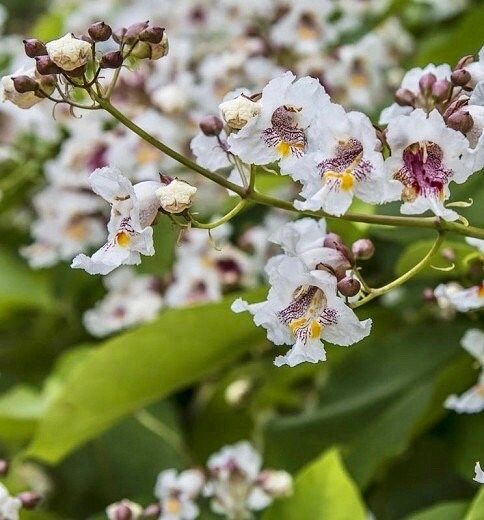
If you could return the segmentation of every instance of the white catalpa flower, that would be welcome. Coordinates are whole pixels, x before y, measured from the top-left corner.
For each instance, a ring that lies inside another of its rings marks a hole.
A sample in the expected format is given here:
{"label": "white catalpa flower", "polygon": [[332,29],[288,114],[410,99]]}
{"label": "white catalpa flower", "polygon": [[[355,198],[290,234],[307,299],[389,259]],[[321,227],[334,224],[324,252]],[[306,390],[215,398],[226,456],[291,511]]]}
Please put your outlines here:
{"label": "white catalpa flower", "polygon": [[184,181],[181,181],[175,178],[166,183],[162,182],[162,185],[156,191],[156,196],[160,199],[161,208],[168,213],[180,213],[191,207],[193,203],[194,197],[197,191],[197,188]]}
{"label": "white catalpa flower", "polygon": [[452,307],[461,312],[466,312],[478,309],[484,306],[484,282],[479,285],[468,288],[462,288],[458,283],[441,284],[435,288],[434,293],[440,306],[443,307]]}
{"label": "white catalpa flower", "polygon": [[275,359],[275,366],[289,365],[294,366],[305,361],[315,363],[327,359],[321,339],[338,345],[347,346],[358,342],[370,333],[371,319],[360,322],[354,313],[337,294],[335,277],[323,270],[308,271],[305,265],[296,258],[287,258],[277,269],[273,269],[269,276],[271,285],[266,302],[250,304],[238,298],[232,305],[233,312],[249,311],[254,317],[255,324],[266,328],[268,339],[276,345],[292,345],[288,353]]}
{"label": "white catalpa flower", "polygon": [[95,336],[102,337],[119,330],[126,329],[152,320],[156,318],[163,304],[163,300],[158,290],[156,277],[144,275],[137,275],[131,268],[123,268],[107,276],[103,281],[109,293],[92,309],[86,311],[83,317],[84,324],[89,333]]}
{"label": "white catalpa flower", "polygon": [[226,446],[209,458],[207,465],[209,472],[209,479],[203,493],[211,498],[211,506],[214,512],[225,515],[229,518],[250,518],[250,511],[259,511],[269,506],[275,497],[289,495],[292,489],[292,480],[290,475],[283,471],[265,470],[261,472],[262,460],[258,452],[246,441],[241,441],[234,445]]}
{"label": "white catalpa flower", "polygon": [[129,520],[138,520],[142,518],[143,508],[138,504],[126,499],[109,505],[106,509],[106,513],[108,520],[118,520],[120,516],[120,513],[126,514],[130,513]]}
{"label": "white catalpa flower", "polygon": [[[29,109],[44,99],[43,97],[36,95],[36,93],[32,91],[21,93],[17,91],[14,85],[13,78],[24,75],[36,80],[38,80],[43,77],[38,75],[35,67],[28,69],[18,69],[14,74],[2,76],[0,83],[0,101],[4,102],[9,101],[21,109]],[[54,85],[53,83],[49,85],[47,84],[42,85],[42,90],[48,94],[52,93],[54,89]]]}
{"label": "white catalpa flower", "polygon": [[155,496],[159,499],[161,507],[161,514],[158,520],[192,520],[198,517],[199,513],[199,509],[194,500],[200,492],[204,483],[204,476],[202,472],[196,469],[183,471],[179,473],[173,469],[169,469],[160,473],[157,479],[154,491]]}
{"label": "white catalpa flower", "polygon": [[459,413],[478,413],[484,410],[484,332],[477,329],[469,329],[462,339],[461,344],[478,362],[481,368],[481,372],[478,383],[460,396],[453,395],[449,396],[445,402],[445,407],[449,409],[457,411]]}
{"label": "white catalpa flower", "polygon": [[266,164],[280,160],[282,170],[291,160],[302,156],[312,147],[308,139],[307,131],[318,110],[323,112],[330,103],[329,98],[320,84],[316,79],[307,77],[294,81],[295,77],[290,71],[281,76],[272,80],[262,91],[260,115],[252,119],[237,133],[231,134],[228,139],[231,152],[239,157],[245,162],[251,164]]}
{"label": "white catalpa flower", "polygon": [[66,71],[71,71],[80,67],[88,63],[92,58],[92,48],[90,43],[76,38],[72,33],[68,33],[61,38],[48,42],[46,45],[47,52],[50,58],[57,66]]}
{"label": "white catalpa flower", "polygon": [[402,214],[421,214],[430,209],[435,215],[451,221],[458,219],[459,215],[455,211],[445,208],[444,202],[451,195],[448,186],[451,181],[464,183],[474,170],[469,168],[467,159],[468,141],[461,133],[447,127],[437,109],[428,114],[419,108],[408,116],[400,116],[390,122],[387,131],[387,141],[391,150],[391,155],[386,161],[387,172],[391,178],[399,181],[403,186],[402,198],[405,203],[401,207]]}
{"label": "white catalpa flower", "polygon": [[345,213],[351,205],[354,196],[368,203],[382,203],[398,199],[402,190],[401,184],[396,181],[386,181],[383,156],[378,150],[381,144],[369,119],[360,112],[345,113],[341,107],[334,107],[332,113],[322,112],[308,132],[318,136],[318,150],[307,154],[291,166],[290,171],[291,176],[302,183],[303,187],[300,195],[307,200],[295,202],[295,207],[301,210],[317,210],[321,209],[330,214],[339,216]]}
{"label": "white catalpa flower", "polygon": [[15,497],[12,497],[7,489],[4,485],[0,483],[0,518],[7,520],[19,520],[19,512],[22,506],[22,503],[20,499]]}
{"label": "white catalpa flower", "polygon": [[224,121],[225,121],[230,128],[238,130],[242,129],[249,121],[261,113],[261,105],[258,101],[254,101],[245,95],[241,94],[233,99],[228,99],[219,105],[220,112]]}
{"label": "white catalpa flower", "polygon": [[160,182],[146,181],[134,185],[116,169],[106,167],[94,171],[89,178],[93,191],[102,197],[111,204],[111,216],[108,226],[108,242],[90,257],[82,254],[75,257],[71,266],[75,268],[81,268],[92,274],[107,274],[122,264],[131,265],[141,263],[140,254],[151,256],[154,254],[152,224],[158,212],[160,204],[155,192],[160,186]]}
{"label": "white catalpa flower", "polygon": [[196,162],[201,166],[213,171],[234,166],[230,160],[228,150],[229,146],[227,142],[227,134],[223,131],[217,136],[208,136],[200,132],[193,138],[190,144],[191,149],[196,158]]}
{"label": "white catalpa flower", "polygon": [[476,462],[475,469],[475,476],[473,480],[481,484],[484,484],[484,471],[482,470],[479,462]]}

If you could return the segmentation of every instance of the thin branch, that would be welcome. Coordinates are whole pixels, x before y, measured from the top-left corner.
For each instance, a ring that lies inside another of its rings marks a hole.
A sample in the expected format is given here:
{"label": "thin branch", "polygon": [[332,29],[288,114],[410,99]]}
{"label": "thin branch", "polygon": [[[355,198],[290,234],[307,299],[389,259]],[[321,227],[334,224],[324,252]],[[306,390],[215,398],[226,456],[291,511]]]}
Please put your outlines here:
{"label": "thin branch", "polygon": [[219,219],[211,223],[201,223],[195,220],[190,216],[191,223],[193,228],[208,229],[213,229],[229,221],[237,215],[246,207],[248,203],[248,199],[241,199],[235,207],[225,215]]}

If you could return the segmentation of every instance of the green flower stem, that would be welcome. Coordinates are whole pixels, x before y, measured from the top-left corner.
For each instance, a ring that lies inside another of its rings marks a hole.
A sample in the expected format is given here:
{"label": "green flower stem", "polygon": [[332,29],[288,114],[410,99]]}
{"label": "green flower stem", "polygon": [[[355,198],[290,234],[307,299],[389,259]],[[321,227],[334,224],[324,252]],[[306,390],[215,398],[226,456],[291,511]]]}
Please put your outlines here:
{"label": "green flower stem", "polygon": [[203,229],[213,229],[229,221],[237,215],[246,207],[248,203],[248,199],[241,199],[236,206],[225,215],[219,219],[211,223],[202,223],[197,221],[190,216],[189,217],[193,227]]}
{"label": "green flower stem", "polygon": [[431,248],[422,260],[406,273],[385,286],[375,289],[369,288],[370,293],[368,295],[352,305],[351,306],[352,308],[356,308],[366,304],[367,303],[377,297],[385,294],[391,290],[403,284],[413,277],[430,264],[431,259],[438,251],[445,237],[445,232],[439,232],[438,236]]}
{"label": "green flower stem", "polygon": [[248,189],[231,182],[222,176],[202,167],[190,159],[177,152],[158,140],[138,126],[118,110],[107,100],[93,93],[94,98],[100,106],[120,122],[150,144],[187,168],[198,173],[223,187],[236,193],[242,198],[264,205],[318,218],[341,219],[348,221],[358,222],[376,225],[419,228],[450,232],[476,238],[484,239],[484,229],[453,222],[444,221],[438,217],[412,217],[360,214],[362,213],[347,213],[339,217],[332,216],[320,211],[314,212],[297,210],[290,202],[256,192],[253,188],[253,180]]}

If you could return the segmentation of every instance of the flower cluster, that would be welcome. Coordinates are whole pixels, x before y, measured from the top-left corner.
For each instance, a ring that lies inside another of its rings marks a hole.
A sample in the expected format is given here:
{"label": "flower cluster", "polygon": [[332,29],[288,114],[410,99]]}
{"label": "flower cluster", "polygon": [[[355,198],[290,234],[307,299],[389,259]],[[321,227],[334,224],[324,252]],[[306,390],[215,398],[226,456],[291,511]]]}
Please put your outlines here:
{"label": "flower cluster", "polygon": [[199,517],[200,509],[196,501],[200,495],[210,498],[210,506],[213,511],[229,519],[251,518],[251,511],[259,511],[268,507],[274,499],[290,495],[292,491],[292,478],[287,472],[266,469],[262,470],[262,460],[260,454],[245,440],[234,445],[226,446],[209,458],[206,470],[190,469],[179,473],[171,468],[160,473],[155,486],[154,493],[158,501],[143,509],[139,504],[126,500],[110,505],[106,511],[109,520],[149,518],[163,520],[192,520]]}

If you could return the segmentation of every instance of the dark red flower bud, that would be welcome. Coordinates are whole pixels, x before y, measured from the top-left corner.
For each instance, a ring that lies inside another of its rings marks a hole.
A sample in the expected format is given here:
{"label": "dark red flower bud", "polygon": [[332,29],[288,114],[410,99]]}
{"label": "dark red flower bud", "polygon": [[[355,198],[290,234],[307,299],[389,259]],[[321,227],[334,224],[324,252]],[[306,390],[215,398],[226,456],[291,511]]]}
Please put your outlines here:
{"label": "dark red flower bud", "polygon": [[20,93],[33,92],[37,91],[39,89],[39,85],[37,81],[33,78],[29,76],[24,75],[20,75],[12,78],[15,90]]}
{"label": "dark red flower bud", "polygon": [[27,491],[19,494],[17,497],[22,503],[22,507],[28,510],[31,510],[36,508],[38,504],[42,501],[42,496],[35,492],[31,491]]}
{"label": "dark red flower bud", "polygon": [[65,74],[69,76],[70,77],[77,78],[75,77],[80,77],[85,73],[87,66],[88,65],[83,65],[81,66],[69,71],[65,71]]}
{"label": "dark red flower bud", "polygon": [[44,43],[37,39],[25,39],[23,40],[25,52],[28,57],[33,58],[43,55],[47,55],[47,51]]}
{"label": "dark red flower bud", "polygon": [[442,79],[435,82],[432,87],[432,95],[435,99],[439,101],[443,101],[448,98],[450,92],[451,84],[448,80]]}
{"label": "dark red flower bud", "polygon": [[140,32],[139,37],[140,41],[145,41],[149,43],[157,44],[162,41],[165,29],[161,27],[156,26],[154,27],[150,27]]}
{"label": "dark red flower bud", "polygon": [[141,32],[148,28],[150,22],[146,21],[147,22],[142,22],[133,24],[128,27],[125,34],[124,38],[126,42],[130,43],[134,43],[138,39]]}
{"label": "dark red flower bud", "polygon": [[87,43],[92,44],[93,42],[92,38],[88,35],[82,35],[78,38],[81,40],[87,42]]}
{"label": "dark red flower bud", "polygon": [[343,296],[350,297],[356,296],[359,292],[361,288],[361,284],[356,278],[350,277],[345,277],[338,282],[337,285],[338,290]]}
{"label": "dark red flower bud", "polygon": [[223,128],[223,124],[222,120],[218,117],[213,115],[208,115],[203,117],[199,124],[201,131],[207,136],[218,136],[221,132]]}
{"label": "dark red flower bud", "polygon": [[432,73],[426,73],[421,77],[419,81],[419,85],[420,89],[423,94],[428,95],[431,91],[433,86],[437,80],[437,77]]}
{"label": "dark red flower bud", "polygon": [[338,234],[330,232],[331,233],[326,234],[323,245],[330,248],[334,249],[338,249],[345,246],[345,245],[342,239]]}
{"label": "dark red flower bud", "polygon": [[461,132],[465,134],[471,130],[474,126],[474,122],[472,116],[465,109],[461,109],[452,114],[446,119],[446,123],[448,127]]}
{"label": "dark red flower bud", "polygon": [[373,255],[375,251],[375,247],[372,241],[368,239],[359,239],[352,244],[352,251],[354,255],[357,259],[366,260],[370,259]]}
{"label": "dark red flower bud", "polygon": [[400,88],[395,92],[394,98],[397,104],[401,106],[413,106],[415,102],[415,96],[413,92],[408,89]]}
{"label": "dark red flower bud", "polygon": [[0,476],[4,476],[7,475],[9,470],[10,466],[9,462],[5,459],[0,459]]}
{"label": "dark red flower bud", "polygon": [[121,44],[124,40],[126,33],[127,29],[123,27],[114,32],[112,36],[113,36],[113,39],[116,43]]}
{"label": "dark red flower bud", "polygon": [[119,51],[113,51],[105,54],[101,57],[100,64],[100,68],[111,69],[116,69],[122,66],[123,62],[123,54]]}
{"label": "dark red flower bud", "polygon": [[444,119],[448,118],[451,115],[456,112],[461,108],[467,105],[469,101],[467,97],[463,97],[463,98],[458,99],[451,102],[445,111],[443,115]]}
{"label": "dark red flower bud", "polygon": [[143,518],[145,518],[151,520],[157,519],[160,517],[161,511],[161,507],[158,503],[154,503],[146,507],[143,513]]}
{"label": "dark red flower bud", "polygon": [[93,24],[88,28],[88,32],[91,38],[95,41],[107,41],[111,37],[112,33],[112,28],[103,21],[97,22]]}
{"label": "dark red flower bud", "polygon": [[35,57],[37,71],[42,75],[53,75],[61,73],[63,71],[47,56],[42,55]]}
{"label": "dark red flower bud", "polygon": [[463,69],[456,69],[451,75],[451,81],[453,85],[458,86],[464,86],[468,84],[471,79],[471,75],[467,70]]}

